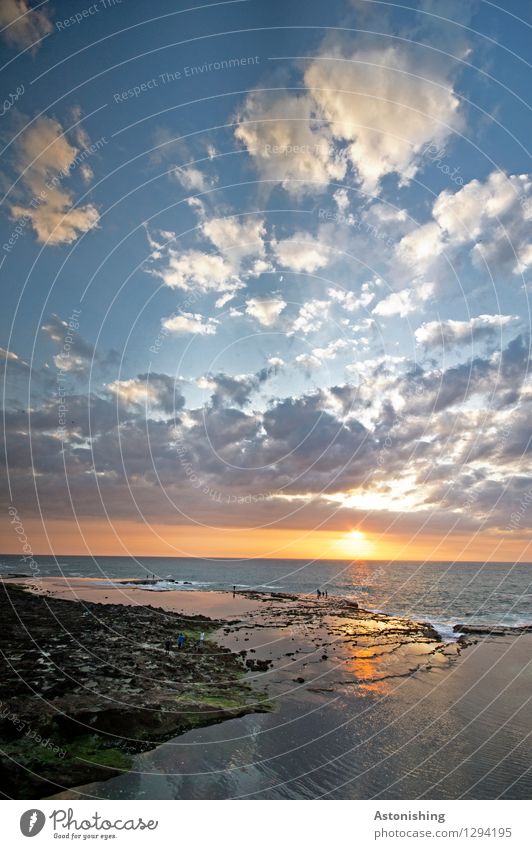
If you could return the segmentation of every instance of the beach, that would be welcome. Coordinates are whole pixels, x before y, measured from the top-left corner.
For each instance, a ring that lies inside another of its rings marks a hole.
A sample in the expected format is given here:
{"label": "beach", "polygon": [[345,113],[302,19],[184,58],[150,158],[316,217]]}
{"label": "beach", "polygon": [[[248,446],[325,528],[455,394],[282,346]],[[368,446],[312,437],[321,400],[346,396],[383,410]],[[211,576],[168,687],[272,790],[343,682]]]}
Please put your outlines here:
{"label": "beach", "polygon": [[[529,670],[532,636],[529,632],[473,633],[444,640],[431,624],[363,610],[350,599],[285,593],[155,590],[145,581],[17,577],[3,581],[4,618],[12,619],[3,641],[4,663],[2,708],[25,724],[19,731],[10,716],[3,715],[5,794],[15,796],[26,793],[64,798],[236,798],[374,798],[487,796],[502,793],[516,799],[530,790],[525,765],[530,762],[528,698],[532,695]],[[177,649],[178,633],[187,634],[186,648]],[[202,630],[207,635],[201,651],[196,643]]]}

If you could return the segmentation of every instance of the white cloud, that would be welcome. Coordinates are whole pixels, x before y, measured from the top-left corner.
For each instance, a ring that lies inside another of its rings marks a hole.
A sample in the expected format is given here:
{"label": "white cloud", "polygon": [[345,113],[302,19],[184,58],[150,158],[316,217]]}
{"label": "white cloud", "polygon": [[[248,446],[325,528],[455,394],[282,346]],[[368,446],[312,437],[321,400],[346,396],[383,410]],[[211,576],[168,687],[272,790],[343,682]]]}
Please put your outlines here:
{"label": "white cloud", "polygon": [[215,335],[218,323],[216,319],[209,317],[205,319],[201,314],[183,313],[163,320],[162,325],[168,331],[175,334],[186,334]]}
{"label": "white cloud", "polygon": [[273,243],[272,247],[279,262],[285,267],[294,271],[311,273],[327,264],[329,257],[329,248],[318,241],[315,237],[308,233],[299,232],[288,238]]}
{"label": "white cloud", "polygon": [[415,289],[411,288],[407,288],[397,292],[393,292],[378,303],[372,311],[373,313],[382,317],[388,317],[397,315],[403,318],[419,309],[422,303],[426,301],[433,294],[434,288],[432,283],[425,283],[420,285]]}
{"label": "white cloud", "polygon": [[327,318],[330,302],[316,299],[308,302],[300,308],[299,313],[297,317],[292,324],[290,331],[291,334],[300,333],[305,335],[309,333],[316,332],[322,327],[323,323]]}
{"label": "white cloud", "polygon": [[315,104],[309,96],[294,96],[286,94],[255,93],[249,96],[238,118],[239,124],[235,131],[236,138],[244,144],[255,163],[262,181],[281,183],[288,192],[296,196],[308,192],[320,191],[331,181],[344,179],[346,172],[346,162],[342,154],[334,151],[330,134],[327,129],[317,127],[313,117]]}
{"label": "white cloud", "polygon": [[402,238],[397,247],[397,252],[400,259],[409,266],[415,267],[420,272],[429,267],[436,257],[440,255],[444,249],[443,233],[437,223],[429,222],[413,230]]}
{"label": "white cloud", "polygon": [[296,365],[301,368],[306,372],[309,372],[317,369],[322,366],[322,361],[318,358],[312,354],[307,353],[296,356],[295,361]]}
{"label": "white cloud", "polygon": [[193,249],[180,252],[169,246],[166,252],[166,263],[163,268],[154,270],[155,275],[161,278],[168,287],[186,290],[196,289],[203,292],[214,291],[234,291],[243,286],[235,275],[232,264],[217,254]]}
{"label": "white cloud", "polygon": [[40,242],[55,245],[74,242],[81,234],[98,226],[99,214],[93,203],[72,209],[72,194],[61,185],[68,177],[75,162],[78,149],[68,141],[60,124],[54,119],[43,117],[33,123],[19,138],[16,148],[16,164],[19,171],[23,190],[20,202],[10,206],[11,217],[15,219],[25,217],[29,219]]}
{"label": "white cloud", "polygon": [[485,314],[470,319],[466,321],[450,320],[435,321],[424,323],[415,332],[416,341],[428,348],[442,347],[451,348],[472,343],[481,339],[494,337],[503,327],[516,320],[517,316],[503,315],[489,315]]}
{"label": "white cloud", "polygon": [[225,218],[214,218],[204,222],[202,226],[202,232],[217,248],[225,256],[230,258],[232,262],[240,263],[243,258],[251,256],[259,258],[263,256],[265,251],[264,242],[265,228],[263,220],[248,216],[241,221],[236,217],[227,217]]}
{"label": "white cloud", "polygon": [[[192,248],[178,251],[172,243],[176,235],[172,233],[160,233],[166,243],[148,233],[149,244],[152,249],[151,260],[162,260],[162,264],[155,267],[152,273],[161,278],[168,287],[188,290],[194,289],[204,292],[234,293],[245,286],[240,277],[255,272],[256,261],[260,261],[265,252],[264,241],[265,228],[262,219],[249,218],[239,222],[238,217],[216,218],[206,220],[204,206],[192,205],[201,221],[200,232],[212,245],[203,250]],[[223,305],[229,298],[218,301],[217,305]]]}
{"label": "white cloud", "polygon": [[307,93],[299,96],[260,93],[249,96],[238,118],[240,122],[235,132],[236,137],[245,144],[262,178],[280,183],[292,194],[314,191],[324,183],[343,180],[350,161],[365,191],[376,192],[381,178],[388,174],[398,173],[403,184],[411,179],[420,167],[423,149],[430,143],[441,145],[460,124],[459,102],[448,79],[413,60],[408,51],[399,47],[355,51],[347,55],[327,46],[327,55],[318,56],[309,63],[304,75]]}
{"label": "white cloud", "polygon": [[349,345],[347,341],[343,339],[337,339],[339,340],[331,341],[325,348],[315,348],[311,353],[320,361],[324,360],[335,359],[339,352],[349,347]]}
{"label": "white cloud", "polygon": [[358,311],[359,309],[368,307],[375,297],[375,292],[371,290],[374,283],[373,281],[363,283],[361,287],[360,295],[357,295],[351,291],[336,288],[332,287],[327,290],[327,294],[332,300],[341,305],[343,309],[350,313]]}
{"label": "white cloud", "polygon": [[214,185],[215,181],[205,175],[199,168],[192,166],[178,166],[173,170],[173,175],[186,191],[204,192]]}
{"label": "white cloud", "polygon": [[268,327],[273,325],[288,304],[281,298],[251,298],[246,303],[246,313],[254,318],[261,324]]}
{"label": "white cloud", "polygon": [[356,51],[348,56],[328,51],[328,58],[319,57],[310,63],[305,74],[305,82],[312,94],[321,115],[330,123],[332,133],[337,140],[348,143],[348,155],[356,170],[365,189],[369,192],[375,191],[381,178],[387,174],[398,173],[403,183],[412,178],[418,169],[422,150],[431,142],[442,143],[458,124],[458,100],[449,81],[414,62],[407,50],[397,47]]}
{"label": "white cloud", "polygon": [[168,412],[172,412],[183,407],[184,400],[178,389],[178,385],[174,379],[164,374],[150,373],[127,379],[118,379],[106,385],[107,391],[113,395],[126,407],[138,408],[150,407],[152,412],[156,409]]}
{"label": "white cloud", "polygon": [[453,252],[474,242],[471,252],[472,262],[483,270],[487,264],[519,274],[523,273],[532,266],[532,244],[530,236],[530,224],[532,204],[532,180],[530,175],[516,175],[508,176],[500,172],[492,172],[484,182],[472,180],[454,193],[444,190],[435,200],[432,211],[433,220],[425,223],[402,238],[397,249],[398,259],[419,272],[426,270],[443,251]]}

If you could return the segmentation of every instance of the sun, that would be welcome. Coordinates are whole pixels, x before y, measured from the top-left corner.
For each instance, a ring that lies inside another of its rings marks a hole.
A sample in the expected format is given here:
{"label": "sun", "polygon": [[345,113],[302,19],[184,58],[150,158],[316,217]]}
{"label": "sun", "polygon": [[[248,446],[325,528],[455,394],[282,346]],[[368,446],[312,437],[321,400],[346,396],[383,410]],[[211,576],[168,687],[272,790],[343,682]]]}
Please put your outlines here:
{"label": "sun", "polygon": [[357,529],[353,529],[339,538],[336,543],[335,548],[343,553],[347,557],[366,557],[373,553],[374,549],[374,545],[367,537],[365,533]]}

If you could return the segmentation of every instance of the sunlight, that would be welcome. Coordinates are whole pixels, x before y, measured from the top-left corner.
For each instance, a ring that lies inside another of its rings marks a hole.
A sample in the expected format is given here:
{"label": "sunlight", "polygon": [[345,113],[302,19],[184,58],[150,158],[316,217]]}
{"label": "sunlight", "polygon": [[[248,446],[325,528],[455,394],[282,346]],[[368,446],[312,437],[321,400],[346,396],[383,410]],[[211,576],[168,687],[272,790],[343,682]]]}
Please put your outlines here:
{"label": "sunlight", "polygon": [[373,544],[361,530],[354,529],[339,538],[335,546],[346,557],[364,557],[369,556],[374,552],[375,548]]}

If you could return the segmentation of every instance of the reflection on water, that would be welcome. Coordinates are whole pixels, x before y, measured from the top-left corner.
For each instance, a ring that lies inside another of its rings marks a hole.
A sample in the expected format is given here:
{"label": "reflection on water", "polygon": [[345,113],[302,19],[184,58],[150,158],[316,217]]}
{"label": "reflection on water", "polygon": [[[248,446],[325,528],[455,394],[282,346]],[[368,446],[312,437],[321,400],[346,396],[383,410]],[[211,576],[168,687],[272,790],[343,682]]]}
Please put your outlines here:
{"label": "reflection on water", "polygon": [[[495,563],[459,563],[437,562],[418,563],[409,561],[381,562],[266,560],[229,561],[178,558],[76,557],[62,558],[59,563],[52,557],[38,556],[40,575],[93,577],[103,579],[147,578],[155,575],[162,585],[171,586],[167,580],[179,581],[179,590],[230,590],[235,583],[239,589],[267,589],[272,587],[287,592],[315,593],[317,587],[327,589],[330,595],[352,596],[364,607],[423,620],[428,619],[444,625],[465,621],[508,624],[532,623],[531,564]],[[3,555],[0,562],[0,576],[12,571],[27,572],[20,557]]]}
{"label": "reflection on water", "polygon": [[532,719],[527,705],[532,696],[532,636],[483,640],[462,650],[458,644],[445,645],[430,637],[430,632],[391,620],[356,619],[323,605],[310,615],[306,607],[288,604],[283,607],[264,605],[260,619],[234,624],[223,637],[227,645],[238,650],[245,646],[249,656],[272,660],[268,671],[251,676],[257,686],[265,686],[276,701],[275,712],[248,716],[186,733],[137,758],[135,772],[84,788],[84,794],[104,798],[248,798],[271,799],[338,798],[531,798]]}

